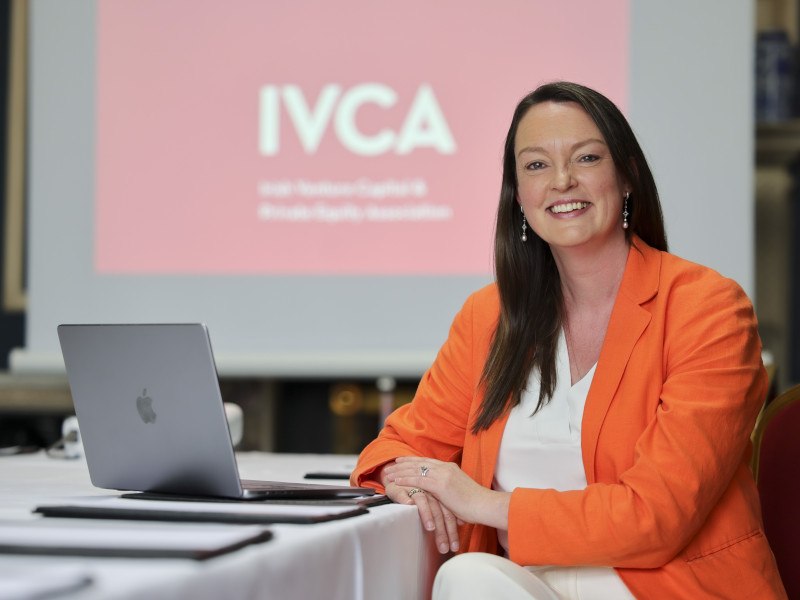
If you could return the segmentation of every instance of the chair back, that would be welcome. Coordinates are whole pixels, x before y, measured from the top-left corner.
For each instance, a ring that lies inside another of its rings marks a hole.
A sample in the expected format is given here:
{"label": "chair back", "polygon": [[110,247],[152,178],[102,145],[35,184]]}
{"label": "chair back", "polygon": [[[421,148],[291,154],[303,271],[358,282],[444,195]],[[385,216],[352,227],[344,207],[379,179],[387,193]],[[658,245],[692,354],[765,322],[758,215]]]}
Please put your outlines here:
{"label": "chair back", "polygon": [[800,384],[777,396],[766,406],[759,418],[753,436],[753,470],[760,496],[766,536],[774,553],[780,574],[789,598],[800,598]]}

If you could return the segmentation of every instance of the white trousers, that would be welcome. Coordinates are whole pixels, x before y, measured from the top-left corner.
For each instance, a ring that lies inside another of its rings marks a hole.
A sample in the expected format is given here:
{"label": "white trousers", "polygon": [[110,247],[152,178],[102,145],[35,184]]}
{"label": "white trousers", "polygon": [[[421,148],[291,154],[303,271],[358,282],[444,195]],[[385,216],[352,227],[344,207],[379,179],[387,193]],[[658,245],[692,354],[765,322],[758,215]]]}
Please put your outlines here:
{"label": "white trousers", "polygon": [[609,567],[523,567],[505,558],[491,554],[474,552],[458,555],[445,562],[437,573],[433,588],[433,600],[460,600],[471,599],[512,600],[627,600],[634,597],[613,569]]}

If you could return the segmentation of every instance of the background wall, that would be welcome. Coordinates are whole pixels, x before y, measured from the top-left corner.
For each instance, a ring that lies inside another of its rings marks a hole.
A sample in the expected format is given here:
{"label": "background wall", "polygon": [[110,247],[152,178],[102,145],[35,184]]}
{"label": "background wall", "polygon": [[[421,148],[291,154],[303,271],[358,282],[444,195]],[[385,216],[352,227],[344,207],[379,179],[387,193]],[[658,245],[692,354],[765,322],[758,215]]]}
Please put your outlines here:
{"label": "background wall", "polygon": [[737,280],[752,298],[754,291],[754,199],[753,166],[754,96],[753,3],[745,0],[696,2],[680,0],[676,2],[632,2],[630,117],[654,171],[664,209],[671,252],[707,265]]}

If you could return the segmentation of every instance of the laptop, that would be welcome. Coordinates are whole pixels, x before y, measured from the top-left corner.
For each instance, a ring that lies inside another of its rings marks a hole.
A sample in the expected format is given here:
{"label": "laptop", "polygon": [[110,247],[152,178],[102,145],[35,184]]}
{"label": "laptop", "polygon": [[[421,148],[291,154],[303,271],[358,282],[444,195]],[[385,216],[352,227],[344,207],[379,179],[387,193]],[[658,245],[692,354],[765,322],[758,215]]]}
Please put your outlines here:
{"label": "laptop", "polygon": [[319,484],[245,480],[240,478],[223,404],[208,331],[204,323],[188,324],[66,324],[58,326],[58,334],[91,480],[95,487],[187,497],[210,497],[234,499],[317,499],[358,497],[374,494],[373,489]]}

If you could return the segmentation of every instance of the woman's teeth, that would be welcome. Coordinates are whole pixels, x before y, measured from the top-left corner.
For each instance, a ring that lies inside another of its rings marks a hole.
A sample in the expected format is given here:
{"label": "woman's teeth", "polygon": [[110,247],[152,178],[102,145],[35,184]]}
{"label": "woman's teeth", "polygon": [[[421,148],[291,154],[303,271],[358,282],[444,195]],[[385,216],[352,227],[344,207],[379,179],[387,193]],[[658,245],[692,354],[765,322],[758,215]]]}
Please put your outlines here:
{"label": "woman's teeth", "polygon": [[587,202],[570,202],[572,203],[567,203],[556,205],[550,208],[550,211],[554,213],[564,213],[582,209],[588,206],[590,204]]}

